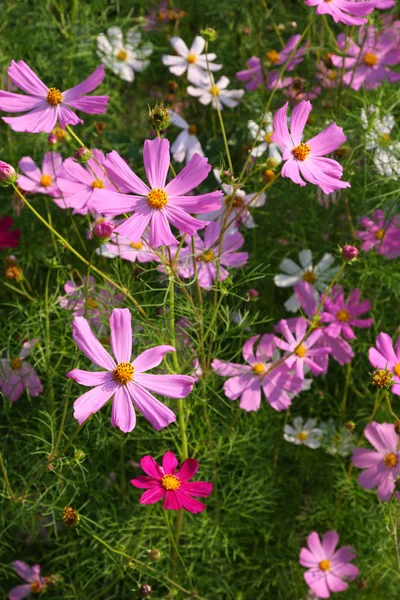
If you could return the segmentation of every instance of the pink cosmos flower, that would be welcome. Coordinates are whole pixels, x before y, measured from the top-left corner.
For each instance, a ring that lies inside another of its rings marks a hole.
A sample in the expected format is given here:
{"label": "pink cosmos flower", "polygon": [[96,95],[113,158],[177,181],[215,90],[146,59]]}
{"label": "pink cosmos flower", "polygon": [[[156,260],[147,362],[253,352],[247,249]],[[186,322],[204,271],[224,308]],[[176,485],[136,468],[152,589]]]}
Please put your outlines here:
{"label": "pink cosmos flower", "polygon": [[63,163],[61,155],[55,152],[45,152],[42,163],[42,169],[39,169],[31,157],[23,157],[19,162],[19,167],[24,175],[18,175],[17,184],[23,191],[35,194],[43,194],[52,196],[56,196],[60,194],[57,184],[57,178],[62,171]]}
{"label": "pink cosmos flower", "polygon": [[308,325],[307,321],[302,318],[296,318],[294,325],[294,329],[293,334],[285,320],[279,321],[279,330],[286,340],[275,337],[275,342],[278,348],[293,354],[286,359],[285,363],[290,369],[294,369],[297,377],[304,379],[305,374],[304,372],[305,366],[309,367],[313,375],[317,376],[323,373],[324,369],[315,360],[330,353],[330,347],[317,347],[316,344],[322,335],[322,331],[319,329],[312,331],[308,338],[304,340]]}
{"label": "pink cosmos flower", "polygon": [[379,10],[383,10],[390,9],[395,5],[396,0],[372,0],[374,3],[374,7]]}
{"label": "pink cosmos flower", "polygon": [[316,77],[320,82],[323,87],[328,89],[337,87],[338,82],[338,78],[339,72],[324,63],[324,61],[318,61],[316,64],[317,70]]}
{"label": "pink cosmos flower", "polygon": [[108,96],[84,96],[100,85],[104,78],[104,66],[100,65],[90,76],[78,85],[63,92],[53,87],[48,88],[23,60],[16,62],[12,60],[8,72],[8,76],[16,87],[24,91],[28,95],[22,95],[0,90],[0,110],[15,113],[28,111],[23,116],[9,118],[3,117],[3,121],[9,124],[14,131],[22,132],[39,133],[43,132],[51,133],[58,120],[62,129],[68,124],[76,125],[83,122],[69,107],[77,109],[90,114],[101,114],[105,112],[108,101]]}
{"label": "pink cosmos flower", "polygon": [[[228,377],[224,384],[225,395],[232,400],[240,399],[240,407],[247,411],[256,411],[260,408],[261,398],[261,388],[270,405],[277,411],[286,409],[291,403],[291,396],[300,392],[302,387],[302,378],[289,373],[289,368],[286,362],[270,370],[273,363],[279,359],[279,353],[276,348],[276,343],[273,335],[265,334],[260,339],[260,335],[253,336],[243,345],[242,354],[247,364],[238,364],[214,359],[212,365],[213,371],[224,377]],[[259,340],[256,352],[254,352],[254,343]]]}
{"label": "pink cosmos flower", "polygon": [[391,218],[386,217],[383,210],[375,210],[371,217],[366,216],[360,217],[360,224],[366,231],[360,230],[356,231],[356,238],[363,241],[361,249],[366,252],[375,249],[376,253],[382,255],[387,259],[394,259],[400,255],[399,241],[400,225],[400,215],[395,215]]}
{"label": "pink cosmos flower", "polygon": [[388,334],[381,332],[376,339],[376,348],[372,347],[369,349],[368,358],[374,368],[390,371],[393,385],[392,392],[397,395],[400,395],[400,336],[398,339],[396,345],[396,350],[394,350],[393,342],[391,338]]}
{"label": "pink cosmos flower", "polygon": [[377,89],[385,80],[394,83],[400,81],[400,73],[392,71],[388,67],[400,64],[400,51],[398,44],[394,44],[392,37],[384,34],[379,35],[375,28],[371,26],[366,29],[366,37],[361,47],[343,34],[339,34],[337,41],[339,48],[346,53],[346,58],[336,55],[331,55],[331,61],[334,66],[340,68],[344,67],[347,71],[343,77],[343,82],[355,90],[359,90],[363,84],[366,89]]}
{"label": "pink cosmos flower", "polygon": [[142,240],[137,243],[129,241],[131,240],[120,235],[111,236],[113,237],[99,249],[99,255],[110,258],[120,257],[124,260],[132,262],[146,263],[152,261],[156,261],[159,259],[151,249],[148,243],[148,237],[145,233]]}
{"label": "pink cosmos flower", "polygon": [[[301,38],[301,35],[297,34],[290,37],[284,48],[278,52],[275,50],[269,50],[266,54],[266,56],[271,65],[282,66],[286,63],[294,49],[298,44]],[[308,41],[302,46],[297,48],[286,67],[286,71],[290,72],[291,71],[304,60],[304,56],[308,49],[309,43]],[[273,70],[268,73],[267,85],[267,89],[275,88],[276,82],[280,75],[280,69]],[[284,86],[285,88],[288,82],[284,79],[279,82],[278,87]]]}
{"label": "pink cosmos flower", "polygon": [[0,219],[0,250],[7,248],[14,248],[18,246],[21,233],[21,230],[10,230],[13,225],[13,218],[9,216],[5,216]]}
{"label": "pink cosmos flower", "polygon": [[25,359],[30,353],[33,346],[37,340],[32,340],[24,343],[22,348],[18,356],[10,360],[6,359],[1,359],[0,364],[0,390],[9,400],[13,402],[17,401],[26,389],[31,397],[35,397],[42,393],[43,389],[41,382],[34,369]]}
{"label": "pink cosmos flower", "polygon": [[150,223],[150,234],[149,243],[153,247],[178,243],[171,231],[170,223],[179,230],[190,235],[207,224],[193,217],[188,213],[202,213],[218,209],[221,203],[222,192],[218,191],[195,196],[187,194],[201,183],[207,176],[211,168],[206,159],[195,154],[177,176],[167,184],[166,182],[170,161],[169,140],[156,138],[152,140],[146,140],[144,146],[144,167],[150,186],[149,188],[128,166],[115,150],[107,155],[104,166],[115,183],[125,191],[131,191],[134,195],[122,194],[108,190],[94,192],[93,205],[100,214],[114,216],[133,211],[134,213],[114,230],[137,244],[140,241],[146,228]]}
{"label": "pink cosmos flower", "polygon": [[245,62],[249,69],[240,71],[236,73],[236,78],[241,82],[245,83],[245,89],[249,91],[255,91],[259,87],[264,86],[264,76],[262,64],[260,58],[253,56]]}
{"label": "pink cosmos flower", "polygon": [[293,109],[290,125],[290,134],[287,125],[287,114],[288,102],[274,115],[274,132],[270,138],[282,148],[285,163],[282,170],[282,177],[288,177],[301,186],[305,186],[306,182],[302,180],[301,175],[309,182],[320,187],[326,193],[330,193],[336,189],[350,187],[350,183],[341,181],[343,170],[338,161],[323,157],[335,150],[347,140],[342,129],[333,123],[323,131],[306,142],[302,142],[303,131],[312,108],[311,101],[302,101]]}
{"label": "pink cosmos flower", "polygon": [[336,23],[340,22],[349,25],[356,25],[356,26],[365,24],[368,21],[364,17],[372,12],[375,7],[373,2],[367,1],[364,2],[347,0],[305,0],[305,4],[309,6],[317,6],[316,13],[317,15],[326,14],[330,15]]}
{"label": "pink cosmos flower", "polygon": [[66,375],[82,385],[95,387],[82,395],[74,402],[74,416],[81,425],[90,415],[96,413],[113,396],[111,424],[124,432],[131,432],[136,424],[134,405],[156,430],[160,430],[176,420],[175,414],[152,395],[148,390],[172,398],[184,398],[191,392],[194,382],[192,377],[184,375],[147,375],[145,372],[159,365],[165,353],[176,349],[171,346],[165,345],[153,347],[143,352],[132,361],[132,335],[131,314],[129,309],[114,309],[110,315],[111,338],[111,347],[117,363],[104,348],[91,331],[88,321],[83,317],[75,317],[73,324],[73,338],[77,346],[92,362],[105,370],[96,372],[74,369]]}
{"label": "pink cosmos flower", "polygon": [[353,548],[349,546],[344,546],[336,550],[339,541],[339,537],[336,531],[329,531],[322,537],[322,545],[317,532],[312,532],[307,538],[307,542],[308,548],[302,548],[299,559],[300,565],[308,569],[304,574],[305,581],[315,595],[319,598],[329,598],[331,592],[338,592],[346,590],[348,587],[346,580],[352,581],[358,576],[359,572],[358,568],[350,562],[356,558],[356,554]]}
{"label": "pink cosmos flower", "polygon": [[306,80],[300,77],[294,77],[288,84],[283,91],[283,94],[288,98],[291,105],[294,105],[299,102],[306,100],[312,100],[319,96],[321,92],[321,86],[315,86],[310,90],[306,92]]}
{"label": "pink cosmos flower", "polygon": [[[382,502],[390,499],[393,493],[395,486],[395,481],[400,474],[400,452],[398,449],[399,441],[399,437],[393,424],[372,422],[365,429],[364,434],[367,439],[377,451],[364,448],[357,448],[353,450],[352,461],[355,467],[365,469],[358,477],[359,484],[366,489],[372,489],[377,487],[378,496]],[[400,494],[396,492],[396,496],[400,501]]]}
{"label": "pink cosmos flower", "polygon": [[46,579],[40,576],[40,565],[37,564],[31,567],[27,564],[21,561],[14,561],[12,565],[17,574],[28,583],[17,586],[11,589],[8,594],[8,600],[22,600],[27,597],[32,593],[37,594],[46,589]]}
{"label": "pink cosmos flower", "polygon": [[146,489],[140,499],[140,504],[152,504],[164,498],[163,506],[164,510],[177,510],[184,509],[195,514],[203,511],[207,506],[191,496],[206,497],[212,493],[212,484],[207,482],[188,482],[197,472],[199,465],[197,460],[188,458],[182,463],[181,468],[177,471],[178,461],[173,452],[167,451],[163,457],[161,466],[150,456],[144,456],[140,462],[142,469],[148,476],[140,476],[130,481],[133,486]]}
{"label": "pink cosmos flower", "polygon": [[94,191],[103,189],[108,190],[115,190],[115,188],[99,165],[103,166],[105,162],[105,157],[103,151],[94,148],[92,152],[97,162],[92,158],[89,159],[85,166],[77,163],[71,158],[66,159],[63,166],[63,172],[57,181],[61,194],[60,198],[55,199],[56,204],[61,208],[73,208],[73,214],[86,215],[89,211],[92,215],[96,212],[94,205]]}
{"label": "pink cosmos flower", "polygon": [[324,331],[328,335],[335,338],[342,334],[345,339],[355,339],[356,337],[352,327],[363,328],[368,328],[372,326],[373,322],[372,318],[364,319],[359,319],[358,317],[371,309],[371,304],[369,300],[364,300],[360,302],[361,290],[357,289],[353,289],[350,293],[347,300],[345,300],[343,289],[341,285],[335,285],[332,289],[330,294],[324,302],[324,306],[325,312],[320,314],[320,322],[328,324]]}

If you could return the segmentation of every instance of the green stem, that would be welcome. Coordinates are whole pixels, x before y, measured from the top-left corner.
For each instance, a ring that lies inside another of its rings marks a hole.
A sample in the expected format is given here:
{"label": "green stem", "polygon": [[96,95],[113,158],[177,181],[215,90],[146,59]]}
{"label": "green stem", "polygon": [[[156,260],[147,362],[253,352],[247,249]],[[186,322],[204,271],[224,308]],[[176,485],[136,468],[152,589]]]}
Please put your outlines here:
{"label": "green stem", "polygon": [[85,304],[84,315],[87,320],[88,315],[89,303],[89,299],[90,271],[92,266],[92,262],[95,254],[95,251],[93,251],[90,256],[88,265],[86,278],[85,285]]}
{"label": "green stem", "polygon": [[9,493],[10,499],[12,502],[14,499],[14,494],[12,490],[11,486],[7,473],[5,465],[3,458],[2,453],[0,453],[0,469],[2,473],[8,493]]}

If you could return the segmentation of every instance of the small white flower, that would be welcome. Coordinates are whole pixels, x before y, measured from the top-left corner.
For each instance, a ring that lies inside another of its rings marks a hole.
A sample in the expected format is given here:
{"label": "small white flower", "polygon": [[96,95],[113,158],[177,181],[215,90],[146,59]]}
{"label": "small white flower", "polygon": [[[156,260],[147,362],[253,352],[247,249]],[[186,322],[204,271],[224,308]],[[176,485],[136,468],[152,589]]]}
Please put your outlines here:
{"label": "small white flower", "polygon": [[192,158],[193,154],[198,153],[201,157],[205,156],[199,140],[196,135],[197,131],[197,127],[194,125],[190,125],[180,116],[170,110],[169,112],[171,119],[171,124],[176,126],[182,130],[172,145],[171,150],[174,160],[178,162],[181,162],[186,159],[186,163]]}
{"label": "small white flower", "polygon": [[248,128],[253,139],[257,139],[257,143],[251,151],[251,156],[255,157],[259,157],[266,152],[268,152],[268,158],[272,158],[276,160],[279,165],[282,161],[281,153],[278,145],[271,141],[271,136],[273,132],[273,117],[272,113],[267,113],[264,119],[264,127],[259,130],[259,125],[254,121],[248,121]]}
{"label": "small white flower", "polygon": [[135,72],[142,72],[148,65],[150,61],[146,59],[153,53],[153,47],[151,43],[147,42],[141,45],[142,35],[137,29],[133,28],[128,31],[126,37],[126,41],[124,41],[122,30],[117,26],[111,27],[107,30],[107,36],[102,33],[97,37],[98,49],[97,53],[107,67],[108,67],[124,81],[132,82],[135,76]]}
{"label": "small white flower", "polygon": [[[299,255],[300,266],[290,259],[284,259],[279,266],[280,270],[284,273],[274,276],[275,285],[279,287],[293,287],[298,282],[302,280],[307,282],[314,287],[315,298],[318,299],[319,293],[323,293],[335,274],[339,269],[339,267],[331,267],[335,259],[331,254],[325,253],[319,263],[313,268],[312,255],[310,250],[306,249],[301,251]],[[295,293],[284,303],[285,308],[291,312],[295,312],[300,308]]]}
{"label": "small white flower", "polygon": [[368,114],[363,108],[361,112],[361,119],[363,126],[366,131],[366,149],[374,151],[373,160],[376,168],[380,175],[387,177],[393,177],[396,181],[400,176],[400,141],[396,141],[391,138],[391,132],[395,125],[395,120],[394,116],[390,114],[380,117],[378,107],[369,107]]}
{"label": "small white flower", "polygon": [[311,419],[304,422],[303,418],[299,416],[293,420],[293,426],[289,425],[285,425],[284,430],[284,439],[288,442],[298,445],[304,445],[312,449],[320,448],[320,437],[322,434],[322,430],[315,427],[317,422],[315,419]]}
{"label": "small white flower", "polygon": [[207,105],[211,102],[214,109],[217,109],[217,101],[221,111],[224,105],[230,108],[234,108],[239,104],[238,100],[242,98],[244,94],[244,90],[227,90],[230,80],[223,75],[216,84],[213,78],[211,83],[210,78],[204,79],[196,86],[188,86],[187,91],[191,96],[198,97],[199,101],[204,105]]}
{"label": "small white flower", "polygon": [[210,71],[217,71],[221,69],[222,65],[213,63],[216,57],[215,53],[202,54],[205,46],[205,39],[200,36],[196,36],[189,50],[183,39],[176,36],[171,38],[170,43],[178,56],[166,55],[162,55],[162,61],[164,65],[168,66],[171,73],[178,76],[183,74],[187,70],[188,81],[196,85],[200,84],[203,79],[208,76],[207,62],[208,60],[208,67]]}

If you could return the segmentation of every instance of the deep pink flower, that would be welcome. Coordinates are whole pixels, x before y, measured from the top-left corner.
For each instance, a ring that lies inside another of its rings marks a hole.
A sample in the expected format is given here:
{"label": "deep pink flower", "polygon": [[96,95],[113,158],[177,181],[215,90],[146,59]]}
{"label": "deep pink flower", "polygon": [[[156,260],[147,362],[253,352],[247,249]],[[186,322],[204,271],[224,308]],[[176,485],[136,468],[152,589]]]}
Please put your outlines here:
{"label": "deep pink flower", "polygon": [[367,18],[362,18],[371,13],[375,7],[373,2],[367,1],[362,2],[358,1],[344,0],[305,0],[305,4],[309,6],[317,6],[316,13],[318,15],[327,14],[331,16],[337,24],[339,22],[349,25],[362,25],[367,23]]}
{"label": "deep pink flower", "polygon": [[10,360],[6,359],[1,359],[0,364],[0,390],[10,401],[14,402],[18,400],[26,389],[31,397],[37,397],[43,390],[43,386],[33,367],[24,359],[30,354],[31,349],[37,340],[32,340],[24,343],[22,348],[18,356]]}
{"label": "deep pink flower", "polygon": [[77,109],[90,114],[101,114],[105,112],[108,101],[108,96],[84,96],[99,86],[105,77],[104,66],[100,65],[90,76],[78,85],[63,92],[53,87],[48,88],[23,60],[16,62],[12,60],[8,72],[8,76],[16,87],[24,91],[28,95],[22,95],[0,90],[0,110],[14,113],[27,112],[23,115],[18,117],[3,117],[4,121],[10,125],[14,131],[22,132],[39,133],[43,132],[51,133],[58,120],[62,129],[68,124],[76,125],[83,122],[69,107]]}
{"label": "deep pink flower", "polygon": [[324,306],[325,312],[320,314],[320,322],[328,324],[324,332],[331,337],[336,338],[342,334],[345,339],[355,339],[356,337],[352,327],[363,328],[367,328],[372,326],[373,322],[372,318],[364,319],[359,319],[358,317],[371,309],[371,304],[369,300],[360,301],[361,294],[361,290],[357,289],[353,289],[350,293],[347,300],[345,300],[342,286],[336,284],[332,289],[330,294],[324,302]]}
{"label": "deep pink flower", "polygon": [[35,194],[43,194],[52,196],[56,196],[60,194],[57,184],[57,179],[61,172],[63,167],[63,161],[61,155],[55,152],[46,152],[44,155],[41,169],[38,168],[33,159],[27,156],[22,158],[19,162],[19,167],[23,174],[18,176],[17,184],[21,190]]}
{"label": "deep pink flower", "polygon": [[349,546],[344,546],[337,550],[336,548],[339,541],[339,537],[336,531],[328,531],[323,537],[321,542],[317,532],[312,532],[307,538],[307,548],[302,548],[299,559],[300,565],[308,569],[304,574],[305,581],[315,595],[319,598],[329,598],[331,592],[338,592],[346,590],[349,586],[345,580],[354,580],[359,573],[358,568],[350,562],[356,558],[356,554],[353,548]]}
{"label": "deep pink flower", "polygon": [[388,334],[381,332],[376,339],[376,348],[372,346],[369,350],[368,357],[371,364],[378,369],[387,370],[391,373],[393,385],[392,392],[397,395],[400,395],[400,336],[398,339],[396,345],[396,350],[394,350],[393,342],[391,338]]}
{"label": "deep pink flower", "polygon": [[30,595],[31,593],[36,594],[46,589],[46,579],[40,576],[40,565],[37,564],[31,567],[27,564],[21,561],[14,561],[12,565],[17,574],[28,583],[17,586],[11,589],[8,594],[8,600],[22,600]]}
{"label": "deep pink flower", "polygon": [[[285,46],[278,52],[275,50],[269,50],[266,54],[267,59],[271,65],[281,67],[286,63],[294,49],[301,39],[301,35],[298,34],[291,36]],[[302,46],[297,48],[286,67],[285,71],[290,72],[299,64],[304,60],[304,56],[308,49],[309,43],[308,41]],[[280,69],[273,70],[268,73],[267,85],[267,89],[271,89],[276,86],[276,82],[280,75]],[[285,87],[292,79],[288,80],[284,79],[279,81],[278,88]]]}
{"label": "deep pink flower", "polygon": [[360,224],[366,231],[360,230],[356,231],[356,237],[363,242],[361,249],[367,252],[375,248],[376,253],[382,255],[388,259],[394,259],[400,255],[400,215],[395,215],[390,218],[386,218],[383,210],[375,210],[372,217],[364,216],[360,218]]}
{"label": "deep pink flower", "polygon": [[338,55],[333,55],[330,57],[333,65],[339,68],[344,67],[347,71],[343,77],[343,82],[348,85],[353,89],[357,91],[364,85],[365,89],[377,89],[385,80],[394,83],[400,81],[400,72],[390,71],[389,67],[400,63],[400,51],[399,46],[395,44],[391,36],[384,33],[379,34],[377,30],[372,25],[366,29],[366,37],[361,47],[355,43],[352,39],[340,33],[337,38],[337,42],[340,49],[347,54],[345,58]]}
{"label": "deep pink flower", "polygon": [[14,248],[18,246],[19,240],[21,234],[21,230],[10,230],[13,225],[13,218],[9,216],[5,216],[0,219],[0,250],[7,248]]}
{"label": "deep pink flower", "polygon": [[222,192],[218,191],[195,196],[185,195],[199,185],[207,176],[211,168],[206,159],[196,153],[178,175],[170,182],[166,183],[170,163],[169,140],[156,138],[152,140],[146,140],[144,144],[144,167],[150,187],[145,184],[128,166],[115,150],[108,154],[104,165],[110,176],[116,184],[135,195],[120,194],[109,190],[101,192],[96,190],[94,194],[94,206],[99,213],[112,216],[134,211],[134,213],[114,230],[137,244],[140,241],[146,228],[150,224],[150,246],[155,247],[178,243],[170,228],[170,224],[188,235],[192,235],[207,224],[193,217],[189,213],[202,213],[220,209]]}
{"label": "deep pink flower", "polygon": [[144,456],[140,462],[142,469],[148,476],[140,476],[130,481],[133,486],[146,489],[140,499],[140,504],[152,504],[164,498],[163,506],[164,510],[177,510],[184,509],[195,514],[203,511],[207,506],[191,496],[206,497],[212,493],[212,484],[207,482],[188,482],[197,472],[199,465],[197,460],[188,458],[182,463],[181,468],[177,470],[178,462],[175,455],[168,450],[163,456],[161,468],[152,456]]}
{"label": "deep pink flower", "polygon": [[[291,396],[300,392],[302,387],[302,378],[295,376],[289,372],[289,367],[285,362],[268,372],[274,362],[280,358],[273,335],[266,334],[261,337],[257,335],[250,338],[243,346],[242,355],[247,364],[238,364],[214,359],[212,365],[213,371],[224,377],[228,377],[224,384],[225,395],[232,400],[240,399],[240,407],[247,411],[256,411],[260,408],[261,398],[261,388],[270,405],[277,411],[286,409],[291,403]],[[258,339],[259,341],[256,351],[254,353],[254,345]]]}
{"label": "deep pink flower", "polygon": [[262,64],[260,58],[253,56],[245,62],[249,69],[240,71],[236,73],[236,78],[244,83],[245,83],[245,89],[249,91],[253,91],[260,87],[264,85],[264,77]]}
{"label": "deep pink flower", "polygon": [[74,416],[81,425],[91,414],[96,413],[113,396],[111,424],[125,432],[131,432],[136,424],[134,405],[156,430],[160,430],[176,420],[175,414],[148,391],[172,398],[184,398],[191,392],[194,382],[192,377],[184,375],[147,375],[145,372],[159,365],[165,353],[176,350],[172,346],[164,345],[153,347],[143,352],[132,361],[132,335],[131,314],[129,309],[114,309],[110,315],[111,338],[111,347],[117,363],[104,348],[91,331],[88,321],[83,317],[75,317],[73,324],[73,339],[82,352],[95,364],[101,367],[105,371],[88,371],[74,369],[66,375],[82,385],[95,387],[82,395],[74,402]]}
{"label": "deep pink flower", "polygon": [[[372,422],[364,429],[364,434],[367,439],[377,451],[364,448],[357,448],[353,450],[352,461],[356,468],[365,469],[358,477],[359,484],[366,489],[372,489],[376,487],[379,498],[383,501],[389,500],[393,493],[395,486],[395,481],[400,474],[400,452],[398,449],[399,441],[399,437],[393,424]],[[400,500],[400,494],[396,493],[397,498]]]}
{"label": "deep pink flower", "polygon": [[285,163],[282,170],[282,177],[288,177],[301,186],[305,186],[306,182],[302,179],[301,175],[309,182],[320,187],[327,195],[336,189],[350,187],[350,183],[341,181],[343,170],[338,162],[325,156],[338,148],[346,139],[342,129],[333,123],[323,131],[306,142],[302,142],[303,131],[312,108],[311,101],[302,101],[293,109],[290,125],[290,134],[287,125],[287,114],[288,102],[274,115],[274,131],[270,139],[278,144],[283,152],[283,159]]}

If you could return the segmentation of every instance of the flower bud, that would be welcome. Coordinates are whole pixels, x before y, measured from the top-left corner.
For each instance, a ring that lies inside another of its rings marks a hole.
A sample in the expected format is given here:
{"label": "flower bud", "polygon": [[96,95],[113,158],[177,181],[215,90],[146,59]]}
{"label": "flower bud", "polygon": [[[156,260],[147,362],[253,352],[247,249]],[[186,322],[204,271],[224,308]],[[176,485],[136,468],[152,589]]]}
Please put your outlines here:
{"label": "flower bud", "polygon": [[170,124],[170,114],[168,109],[162,105],[157,105],[151,110],[149,110],[149,121],[152,126],[155,130],[160,131],[167,129]]}
{"label": "flower bud", "polygon": [[75,449],[74,452],[74,458],[76,462],[80,462],[84,460],[86,456],[85,452],[83,450],[79,449]]}
{"label": "flower bud", "polygon": [[336,157],[340,158],[344,158],[345,157],[350,153],[351,149],[349,145],[343,145],[335,151],[335,153]]}
{"label": "flower bud", "polygon": [[200,34],[206,41],[211,42],[215,41],[217,39],[218,35],[215,29],[214,29],[210,27],[206,27],[206,28],[200,30]]}
{"label": "flower bud", "polygon": [[157,561],[155,560],[159,560],[161,555],[159,550],[155,548],[154,548],[150,550],[149,555],[150,560]]}
{"label": "flower bud", "polygon": [[77,526],[79,524],[80,518],[79,514],[71,507],[65,507],[63,511],[63,521],[64,525],[73,528]]}
{"label": "flower bud", "polygon": [[109,239],[114,231],[115,225],[112,223],[104,221],[105,222],[96,222],[93,226],[91,231],[92,235],[92,238],[97,240],[103,242]]}
{"label": "flower bud", "polygon": [[139,593],[140,597],[145,598],[150,596],[152,592],[152,590],[151,586],[147,584],[143,584],[140,588]]}
{"label": "flower bud", "polygon": [[354,246],[348,245],[344,245],[341,250],[342,252],[342,257],[347,261],[351,261],[355,260],[358,256],[359,253],[357,248]]}
{"label": "flower bud", "polygon": [[5,186],[13,184],[17,178],[17,174],[13,166],[0,160],[0,185]]}
{"label": "flower bud", "polygon": [[91,152],[86,148],[81,147],[83,148],[79,148],[74,152],[73,157],[74,161],[79,163],[84,164],[93,156]]}
{"label": "flower bud", "polygon": [[235,180],[233,176],[230,172],[229,170],[221,170],[219,173],[221,179],[221,183],[231,185]]}
{"label": "flower bud", "polygon": [[263,177],[265,181],[269,183],[273,181],[276,177],[276,175],[271,169],[267,169],[263,174]]}
{"label": "flower bud", "polygon": [[56,145],[58,141],[57,136],[55,134],[51,133],[48,137],[48,143],[51,145]]}
{"label": "flower bud", "polygon": [[275,169],[278,165],[279,164],[278,159],[270,157],[272,158],[268,158],[266,162],[267,169]]}
{"label": "flower bud", "polygon": [[353,432],[355,430],[356,426],[354,422],[352,421],[348,421],[345,425],[346,428],[349,432]]}
{"label": "flower bud", "polygon": [[259,292],[255,289],[251,288],[250,290],[249,288],[249,295],[251,299],[255,299],[258,298],[259,294]]}

